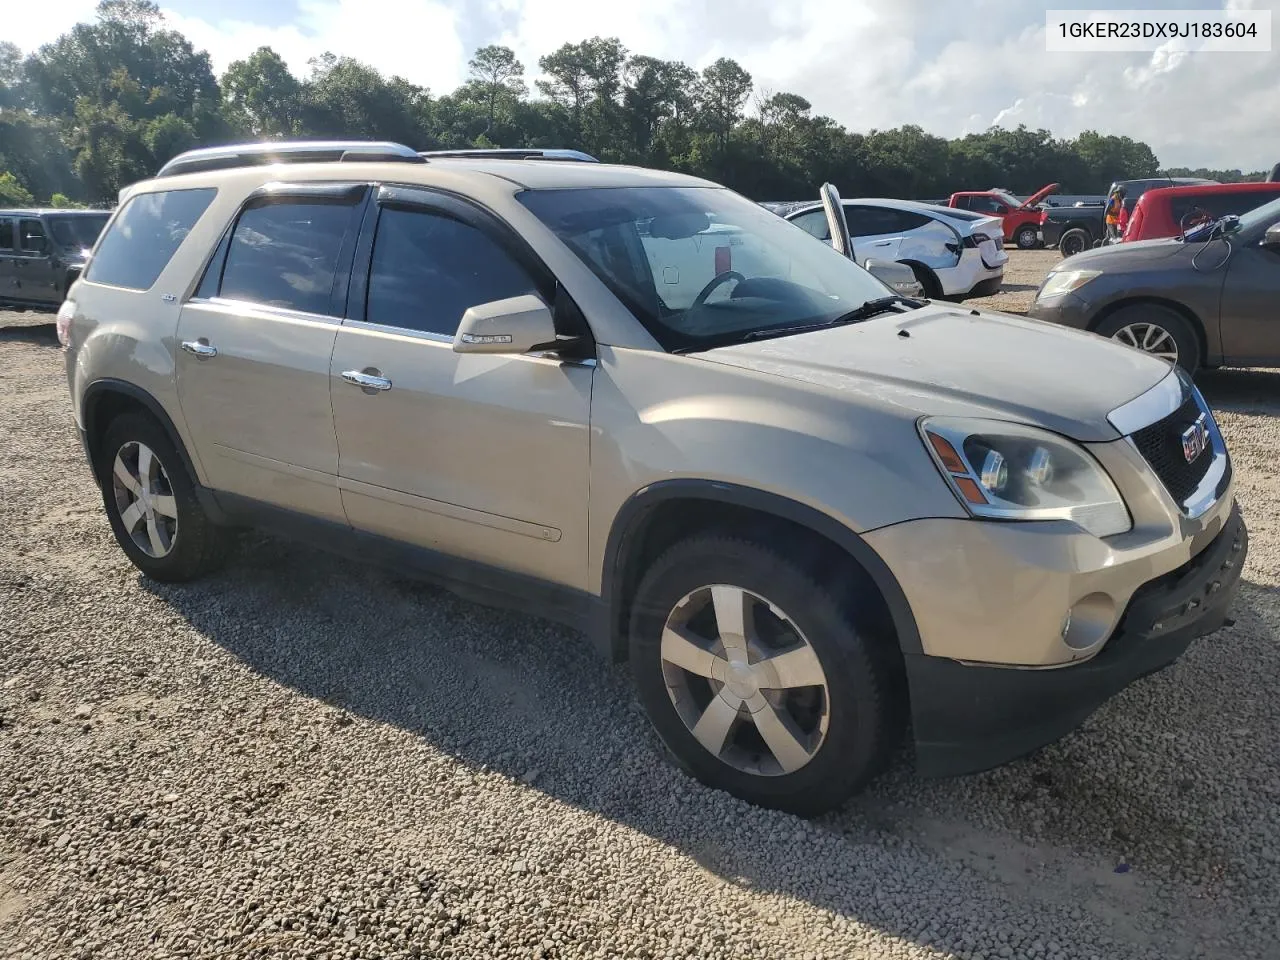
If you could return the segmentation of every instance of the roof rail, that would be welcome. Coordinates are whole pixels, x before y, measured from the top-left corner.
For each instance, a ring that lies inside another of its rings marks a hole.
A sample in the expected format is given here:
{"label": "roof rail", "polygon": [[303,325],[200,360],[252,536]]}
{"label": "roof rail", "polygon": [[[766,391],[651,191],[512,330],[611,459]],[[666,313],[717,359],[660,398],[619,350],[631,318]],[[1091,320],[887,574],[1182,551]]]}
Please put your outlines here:
{"label": "roof rail", "polygon": [[514,159],[533,159],[560,160],[599,163],[597,158],[578,150],[554,148],[549,149],[537,148],[469,148],[465,149],[422,151],[418,154],[424,158]]}
{"label": "roof rail", "polygon": [[363,141],[284,141],[245,143],[195,149],[178,155],[162,166],[155,176],[163,177],[189,173],[279,163],[365,161],[382,161],[423,163],[426,159],[407,145],[391,142]]}

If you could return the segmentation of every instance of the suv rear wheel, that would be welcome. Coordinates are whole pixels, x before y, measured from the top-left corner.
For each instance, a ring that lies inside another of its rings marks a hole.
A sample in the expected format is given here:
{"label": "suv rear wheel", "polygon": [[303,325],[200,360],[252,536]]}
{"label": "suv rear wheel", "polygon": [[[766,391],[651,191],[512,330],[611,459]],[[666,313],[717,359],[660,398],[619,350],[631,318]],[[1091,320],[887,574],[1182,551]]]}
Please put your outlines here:
{"label": "suv rear wheel", "polygon": [[833,593],[792,562],[762,544],[710,535],[681,542],[661,556],[642,581],[635,598],[630,632],[631,660],[640,699],[661,738],[679,765],[698,779],[754,803],[803,815],[816,815],[841,804],[883,768],[902,728],[890,703],[891,673],[883,655],[862,635]]}
{"label": "suv rear wheel", "polygon": [[104,503],[115,538],[132,563],[147,576],[159,581],[178,582],[194,579],[216,567],[224,556],[231,533],[211,522],[195,494],[195,486],[167,433],[153,418],[140,414],[125,414],[112,421],[107,430],[98,467]]}

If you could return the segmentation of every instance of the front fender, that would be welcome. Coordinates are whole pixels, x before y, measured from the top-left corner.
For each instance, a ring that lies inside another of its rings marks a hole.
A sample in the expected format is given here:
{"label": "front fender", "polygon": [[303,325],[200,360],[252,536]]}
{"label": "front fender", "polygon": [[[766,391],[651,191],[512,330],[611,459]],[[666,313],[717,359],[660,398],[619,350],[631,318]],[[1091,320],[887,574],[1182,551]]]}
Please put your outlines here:
{"label": "front fender", "polygon": [[615,519],[639,491],[665,481],[694,480],[748,489],[813,511],[853,534],[920,517],[966,517],[965,512],[939,476],[915,429],[915,413],[883,405],[855,406],[820,389],[754,371],[653,352],[602,348],[593,391],[592,422],[589,589],[600,594],[608,538]]}

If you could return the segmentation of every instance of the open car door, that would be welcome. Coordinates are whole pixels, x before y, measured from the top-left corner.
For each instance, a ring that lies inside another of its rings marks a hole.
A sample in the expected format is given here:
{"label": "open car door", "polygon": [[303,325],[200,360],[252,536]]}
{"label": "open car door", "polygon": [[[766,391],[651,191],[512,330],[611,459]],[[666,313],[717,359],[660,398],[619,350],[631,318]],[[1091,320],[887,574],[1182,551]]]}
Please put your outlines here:
{"label": "open car door", "polygon": [[850,259],[856,259],[841,199],[835,187],[829,183],[824,183],[820,190],[820,197],[827,221],[833,249]]}

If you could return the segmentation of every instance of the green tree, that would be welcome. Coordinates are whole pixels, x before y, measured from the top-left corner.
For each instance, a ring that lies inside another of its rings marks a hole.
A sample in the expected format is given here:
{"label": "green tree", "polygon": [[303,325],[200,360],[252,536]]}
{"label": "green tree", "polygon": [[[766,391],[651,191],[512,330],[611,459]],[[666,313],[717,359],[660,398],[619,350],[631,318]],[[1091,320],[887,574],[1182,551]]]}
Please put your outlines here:
{"label": "green tree", "polygon": [[221,87],[224,116],[232,128],[256,138],[274,138],[290,136],[298,132],[303,87],[290,71],[283,58],[270,47],[259,47],[248,58],[232,62],[221,78]]}
{"label": "green tree", "polygon": [[510,103],[524,97],[528,91],[523,79],[524,68],[511,49],[504,46],[490,45],[478,49],[469,63],[470,76],[467,93],[485,106],[487,119],[485,134],[494,129],[496,115],[500,107],[509,107]]}
{"label": "green tree", "polygon": [[34,202],[34,195],[9,171],[0,171],[0,206],[27,207],[32,206]]}
{"label": "green tree", "polygon": [[332,138],[389,140],[415,146],[424,137],[419,118],[428,98],[426,91],[398,77],[386,79],[375,68],[354,59],[327,53],[311,61],[312,74],[304,88],[303,127],[307,134]]}
{"label": "green tree", "polygon": [[627,51],[617,38],[596,37],[576,44],[565,44],[555,51],[539,60],[539,65],[550,79],[537,81],[538,88],[568,114],[570,132],[576,145],[596,154],[608,154],[622,125],[618,100],[621,87],[621,69],[627,58]]}
{"label": "green tree", "polygon": [[726,152],[730,135],[734,127],[742,119],[742,112],[752,89],[752,76],[733,60],[722,57],[703,70],[698,90],[700,117],[703,127],[714,137],[722,156]]}

